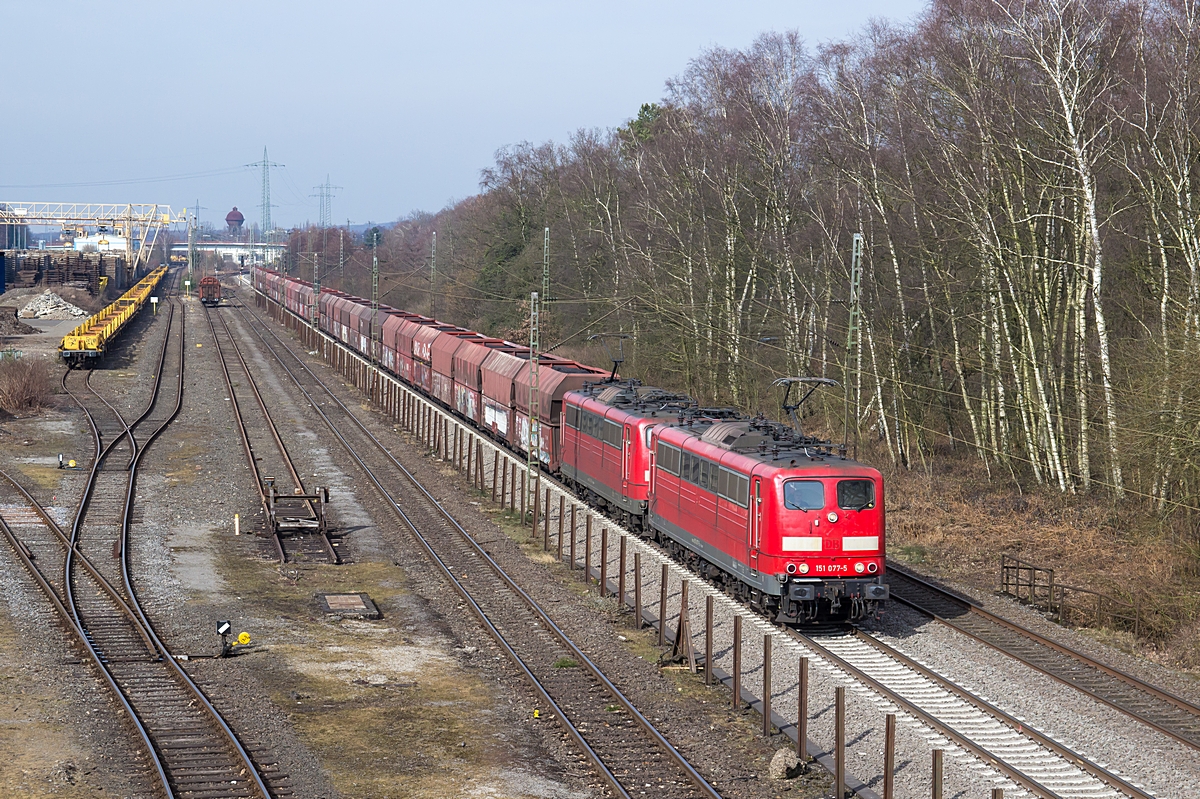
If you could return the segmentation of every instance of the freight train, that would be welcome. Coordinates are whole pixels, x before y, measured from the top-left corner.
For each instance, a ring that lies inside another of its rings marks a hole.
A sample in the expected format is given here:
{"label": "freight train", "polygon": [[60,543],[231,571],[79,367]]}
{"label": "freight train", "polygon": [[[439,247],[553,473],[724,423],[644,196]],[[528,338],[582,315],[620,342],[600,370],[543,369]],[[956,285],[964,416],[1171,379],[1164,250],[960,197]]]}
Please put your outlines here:
{"label": "freight train", "polygon": [[538,354],[537,404],[533,403],[530,348],[384,305],[374,314],[369,301],[323,287],[315,297],[311,283],[260,268],[252,274],[254,291],[381,367],[503,445],[525,456],[531,445],[530,409],[538,408],[537,456],[543,467],[588,501],[644,536],[654,539],[693,569],[776,620],[791,624],[854,622],[877,613],[890,595],[885,579],[884,485],[879,471],[848,458],[845,449],[782,424],[727,408],[703,408],[685,395],[619,378],[605,370],[548,354]]}

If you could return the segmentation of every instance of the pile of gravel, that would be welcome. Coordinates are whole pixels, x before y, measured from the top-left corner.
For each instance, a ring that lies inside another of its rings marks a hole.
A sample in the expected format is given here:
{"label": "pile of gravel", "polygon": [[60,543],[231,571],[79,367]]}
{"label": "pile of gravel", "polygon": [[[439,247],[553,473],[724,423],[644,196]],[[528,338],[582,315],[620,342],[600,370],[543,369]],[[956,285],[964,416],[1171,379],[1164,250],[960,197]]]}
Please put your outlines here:
{"label": "pile of gravel", "polygon": [[51,291],[47,289],[23,307],[19,313],[20,318],[32,318],[58,320],[63,320],[88,316],[88,312],[68,302]]}
{"label": "pile of gravel", "polygon": [[38,332],[39,331],[35,328],[18,321],[15,307],[7,306],[0,306],[0,335],[24,335]]}

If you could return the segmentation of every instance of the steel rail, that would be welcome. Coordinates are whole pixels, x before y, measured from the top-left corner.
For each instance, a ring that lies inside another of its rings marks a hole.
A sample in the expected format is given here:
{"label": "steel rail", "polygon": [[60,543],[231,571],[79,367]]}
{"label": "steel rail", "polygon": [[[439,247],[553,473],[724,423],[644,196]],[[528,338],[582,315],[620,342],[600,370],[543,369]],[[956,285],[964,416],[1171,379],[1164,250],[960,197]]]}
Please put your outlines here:
{"label": "steel rail", "polygon": [[[937,595],[943,600],[955,603],[972,614],[1075,661],[1082,666],[1092,668],[1151,696],[1197,717],[1200,723],[1200,708],[1173,694],[1143,681],[1138,678],[991,612],[888,562],[889,571]],[[973,631],[913,599],[904,597],[902,588],[893,598],[951,628],[1014,659],[1056,681],[1073,688],[1098,701],[1194,749],[1200,749],[1200,738],[1186,736],[1069,677],[1043,666]]]}
{"label": "steel rail", "polygon": [[[184,390],[185,356],[185,317],[181,315],[179,342],[180,360],[175,403],[169,416],[151,432],[131,462],[129,468],[130,473],[122,524],[122,571],[126,589],[133,602],[133,606],[143,625],[153,640],[157,649],[176,675],[187,687],[234,749],[264,797],[271,796],[259,770],[235,733],[199,687],[179,664],[166,646],[160,639],[155,628],[143,611],[133,587],[128,545],[138,466],[142,457],[151,445],[177,417],[181,410]],[[160,367],[157,383],[162,376]]]}
{"label": "steel rail", "polygon": [[[967,690],[862,630],[853,630],[849,635],[867,644],[919,675],[1030,739],[1061,757],[1069,763],[1135,799],[1154,799],[1153,795],[1142,790],[1066,746],[1034,729],[982,698]],[[980,759],[1040,797],[1048,799],[1063,799],[1058,794],[991,751],[980,745],[886,685],[828,648],[817,638],[784,626],[787,633],[812,648],[858,680],[948,737]]]}
{"label": "steel rail", "polygon": [[[317,384],[346,416],[418,493],[458,534],[460,538],[523,603],[577,660],[605,689],[687,776],[700,791],[711,799],[720,799],[720,795],[708,782],[571,639],[462,526],[411,472],[393,456],[383,444],[301,359],[274,332],[267,329],[279,344]],[[437,555],[428,541],[317,402],[253,323],[253,329],[351,457],[413,534],[418,542],[476,614],[501,646],[532,681],[536,689],[551,706],[557,707],[535,676],[489,621],[462,584]],[[582,734],[559,709],[559,717],[611,786],[623,796],[628,795],[598,756],[583,740]]]}
{"label": "steel rail", "polygon": [[853,635],[882,653],[942,687],[1011,728],[1019,729],[1021,734],[1030,738],[1096,778],[1139,799],[1152,799],[1152,795],[1145,792],[1066,746],[1022,722],[976,694],[956,684],[937,672],[905,655],[901,652],[861,630],[855,630]]}
{"label": "steel rail", "polygon": [[88,654],[134,727],[145,746],[154,769],[169,799],[173,798],[174,794],[169,785],[162,761],[153,744],[150,733],[102,661],[83,630],[74,620],[73,616],[46,578],[37,567],[31,554],[21,543],[9,525],[0,517],[0,529],[35,582],[46,595],[56,612]]}
{"label": "steel rail", "polygon": [[[252,393],[262,413],[277,449],[296,487],[303,491],[304,484],[280,435],[242,353],[224,318],[217,314],[223,329],[245,374]],[[265,515],[267,511],[267,495],[263,488],[262,477],[250,443],[248,433],[232,383],[225,357],[218,342],[217,349],[224,379],[234,410],[245,453],[253,471]],[[320,542],[330,563],[337,565],[340,559],[326,532],[320,535]],[[272,537],[281,562],[286,564],[287,558],[281,537],[276,531]],[[204,306],[204,312],[214,339],[219,341],[211,308]],[[312,518],[317,519],[317,513],[311,501],[305,501]]]}
{"label": "steel rail", "polygon": [[[115,408],[90,385],[90,371],[86,383],[91,392],[113,412],[124,427],[123,433],[107,446],[102,446],[99,425],[84,401],[67,387],[64,373],[63,388],[82,409],[92,428],[96,454],[72,527],[65,567],[65,589],[75,626],[89,653],[134,721],[145,742],[166,795],[173,798],[176,794],[166,773],[162,755],[149,731],[109,669],[87,637],[71,581],[71,568],[76,560],[86,564],[90,573],[95,569],[78,548],[79,532],[94,493],[99,466],[122,438],[128,437],[133,454],[126,468],[128,472],[121,525],[122,571],[129,602],[118,600],[124,611],[136,614],[131,624],[148,644],[147,649],[165,663],[178,681],[212,720],[220,733],[231,746],[262,797],[272,797],[259,771],[233,731],[192,678],[180,667],[172,653],[163,643],[138,602],[128,568],[128,544],[137,468],[146,449],[178,415],[181,409],[184,380],[184,330],[181,322],[179,336],[181,358],[175,404],[169,417],[152,432],[145,442],[146,447],[138,447],[132,428]],[[154,406],[162,376],[161,368],[171,338],[169,326],[163,345],[164,353],[156,373],[152,399],[137,421],[144,420]]]}

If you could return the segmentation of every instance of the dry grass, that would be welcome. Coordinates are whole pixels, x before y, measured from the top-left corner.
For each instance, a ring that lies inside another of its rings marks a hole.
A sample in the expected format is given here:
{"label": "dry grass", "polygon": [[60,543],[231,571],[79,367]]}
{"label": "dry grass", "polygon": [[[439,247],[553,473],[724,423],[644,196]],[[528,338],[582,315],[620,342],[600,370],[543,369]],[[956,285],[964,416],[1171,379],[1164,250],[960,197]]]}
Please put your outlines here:
{"label": "dry grass", "polygon": [[[1172,665],[1200,669],[1200,645],[1195,642],[1200,624],[1200,564],[1196,544],[1176,537],[1153,511],[1130,499],[1116,506],[1105,495],[1067,496],[1050,489],[1023,490],[1006,475],[988,474],[980,460],[966,457],[934,461],[928,471],[884,469],[888,487],[889,552],[898,560],[957,580],[984,591],[998,590],[1000,554],[1012,554],[1041,567],[1055,569],[1055,582],[1088,588],[1140,606],[1140,640],[1134,645],[1143,653]],[[863,456],[863,460],[882,465],[888,458],[883,452]],[[1095,624],[1097,620],[1084,618],[1083,623]]]}
{"label": "dry grass", "polygon": [[50,367],[45,363],[28,359],[0,360],[0,410],[14,415],[39,409],[48,404],[54,392],[54,381]]}

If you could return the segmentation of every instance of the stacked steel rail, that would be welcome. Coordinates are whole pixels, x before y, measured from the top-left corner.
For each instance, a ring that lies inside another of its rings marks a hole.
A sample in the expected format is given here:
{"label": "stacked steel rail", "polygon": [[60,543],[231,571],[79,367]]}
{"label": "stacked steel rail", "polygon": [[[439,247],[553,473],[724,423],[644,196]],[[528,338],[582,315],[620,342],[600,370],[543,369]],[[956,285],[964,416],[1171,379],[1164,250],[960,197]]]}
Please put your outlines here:
{"label": "stacked steel rail", "polygon": [[118,299],[98,313],[91,316],[65,336],[59,346],[60,353],[69,366],[81,365],[99,358],[104,355],[110,343],[136,315],[139,310],[145,305],[167,271],[166,267],[160,267],[147,275]]}
{"label": "stacked steel rail", "polygon": [[913,574],[889,564],[894,598],[956,630],[1025,664],[1030,667],[1095,699],[1194,749],[1200,749],[1200,708],[1175,695],[1009,620],[996,615]]}
{"label": "stacked steel rail", "polygon": [[[282,564],[320,557],[332,564],[342,563],[335,544],[330,536],[322,500],[327,498],[323,488],[309,494],[277,429],[242,353],[223,316],[205,306],[205,314],[216,345],[225,385],[228,392],[246,458],[259,493],[265,522],[279,560]],[[230,375],[229,364],[231,359],[238,363],[237,371],[245,376],[245,388],[240,381],[235,385]],[[291,485],[276,484],[284,475],[279,470],[264,475],[264,468],[282,469]],[[220,335],[214,322],[214,315],[220,324]],[[252,397],[251,402],[244,396],[247,390]]]}
{"label": "stacked steel rail", "polygon": [[[0,475],[33,511],[34,527],[19,537],[14,527],[0,520],[0,529],[107,685],[144,746],[153,779],[167,797],[270,797],[291,795],[286,776],[276,774],[269,783],[218,711],[166,647],[140,605],[130,572],[130,532],[138,464],[149,446],[177,416],[182,404],[185,349],[182,313],[176,327],[173,301],[151,396],[142,414],[130,424],[91,384],[93,372],[72,388],[69,371],[63,378],[63,388],[82,407],[93,433],[95,455],[70,533],[65,533],[30,493],[8,474]],[[176,375],[174,396],[165,399],[158,393],[164,373]],[[54,578],[42,564],[61,566]]]}
{"label": "stacked steel rail", "polygon": [[[244,316],[266,349],[290,377],[307,403],[311,406],[403,526],[505,654],[526,677],[550,714],[557,719],[616,797],[644,796],[649,785],[657,797],[720,797],[717,791],[626,697],[602,671],[433,496],[425,486],[397,460],[293,350],[259,320],[248,314]],[[580,667],[562,668],[565,661]]]}

